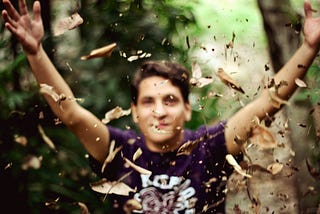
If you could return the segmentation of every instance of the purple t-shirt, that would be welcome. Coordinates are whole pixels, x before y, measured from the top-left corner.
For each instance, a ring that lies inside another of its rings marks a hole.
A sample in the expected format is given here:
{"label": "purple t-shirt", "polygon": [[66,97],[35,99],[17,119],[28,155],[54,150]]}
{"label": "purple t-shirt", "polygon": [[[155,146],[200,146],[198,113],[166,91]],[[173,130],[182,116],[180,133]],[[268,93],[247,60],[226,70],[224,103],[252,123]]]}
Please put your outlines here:
{"label": "purple t-shirt", "polygon": [[[109,196],[121,211],[124,203],[129,199],[134,199],[140,203],[143,208],[143,212],[139,211],[135,213],[224,213],[225,199],[225,191],[227,179],[233,170],[226,161],[225,157],[227,153],[225,144],[224,129],[225,123],[220,122],[218,125],[209,127],[203,126],[194,131],[188,130],[184,130],[184,138],[183,143],[193,142],[196,146],[192,149],[190,154],[177,155],[177,151],[165,153],[157,153],[149,151],[146,147],[143,136],[139,135],[133,130],[125,131],[107,126],[110,133],[110,141],[115,140],[116,144],[115,148],[122,145],[122,149],[113,160],[112,162],[107,165],[103,174],[101,174],[101,168],[103,166],[92,158],[90,160],[91,167],[98,175],[105,178],[110,181],[116,181],[130,171],[134,171],[122,181],[137,191],[126,197],[113,194]],[[151,171],[152,175],[143,175],[129,167],[128,169],[122,157],[125,157],[132,161],[134,153],[140,148],[142,150],[142,154],[134,163],[139,166]]]}

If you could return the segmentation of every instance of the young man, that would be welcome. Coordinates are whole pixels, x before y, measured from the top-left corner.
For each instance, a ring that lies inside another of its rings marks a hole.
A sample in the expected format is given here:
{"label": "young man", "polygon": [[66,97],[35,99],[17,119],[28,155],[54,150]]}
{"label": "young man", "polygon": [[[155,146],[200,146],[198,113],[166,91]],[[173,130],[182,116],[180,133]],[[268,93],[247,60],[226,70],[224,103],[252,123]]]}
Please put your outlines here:
{"label": "young man", "polygon": [[[94,115],[82,107],[73,99],[68,99],[60,103],[55,102],[50,96],[44,95],[53,111],[61,120],[79,139],[91,156],[91,163],[96,172],[107,178],[107,180],[122,181],[135,190],[128,197],[113,195],[115,199],[115,206],[121,210],[135,204],[134,213],[199,213],[203,212],[214,213],[224,213],[224,196],[225,182],[231,171],[224,157],[229,153],[237,156],[241,151],[241,145],[235,143],[240,141],[244,142],[250,135],[252,120],[257,116],[261,121],[267,115],[275,114],[279,109],[273,106],[267,87],[259,97],[240,110],[226,121],[210,127],[202,126],[195,131],[184,129],[184,123],[191,119],[191,110],[188,98],[188,73],[182,66],[168,62],[155,62],[151,61],[143,64],[137,72],[132,84],[132,111],[133,119],[141,129],[141,135],[131,131],[124,131],[111,127],[107,127]],[[19,14],[8,0],[2,0],[7,8],[1,13],[6,21],[5,25],[20,42],[23,47],[33,72],[39,84],[46,84],[54,87],[58,94],[63,94],[67,97],[74,97],[70,89],[47,56],[41,45],[41,41],[44,33],[40,13],[40,4],[37,0],[33,6],[34,19],[30,19],[24,0],[19,0]],[[301,46],[287,63],[274,77],[275,84],[285,81],[287,83],[278,88],[276,97],[287,100],[296,89],[295,79],[303,77],[319,51],[320,41],[320,18],[313,18],[310,3],[305,1],[304,41]],[[103,164],[109,153],[109,147],[115,142],[114,148],[122,149],[105,168],[104,172],[100,173]],[[146,170],[140,171],[126,166],[127,160]],[[139,148],[142,152],[141,156],[133,161],[133,157]]]}

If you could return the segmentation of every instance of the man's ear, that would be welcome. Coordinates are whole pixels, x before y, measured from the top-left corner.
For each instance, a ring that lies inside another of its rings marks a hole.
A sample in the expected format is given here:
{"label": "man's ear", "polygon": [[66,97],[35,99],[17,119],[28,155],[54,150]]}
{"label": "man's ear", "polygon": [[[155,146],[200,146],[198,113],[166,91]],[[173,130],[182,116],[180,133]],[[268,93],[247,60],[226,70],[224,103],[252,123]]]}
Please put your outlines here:
{"label": "man's ear", "polygon": [[132,118],[134,122],[134,123],[138,123],[139,122],[137,112],[136,106],[132,101],[131,106],[131,110]]}
{"label": "man's ear", "polygon": [[185,121],[190,121],[192,116],[192,111],[190,103],[188,102],[189,103],[185,103]]}

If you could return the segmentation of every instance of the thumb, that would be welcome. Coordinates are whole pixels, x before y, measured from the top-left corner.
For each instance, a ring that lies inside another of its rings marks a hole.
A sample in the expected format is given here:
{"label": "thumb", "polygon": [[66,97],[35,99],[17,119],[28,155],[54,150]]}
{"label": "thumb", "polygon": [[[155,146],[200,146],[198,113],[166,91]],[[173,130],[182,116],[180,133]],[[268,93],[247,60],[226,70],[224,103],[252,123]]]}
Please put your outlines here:
{"label": "thumb", "polygon": [[311,4],[309,0],[305,0],[304,3],[304,10],[306,18],[308,18],[312,17],[312,13],[313,11],[311,7]]}
{"label": "thumb", "polygon": [[34,20],[37,21],[41,21],[41,6],[39,1],[35,1],[33,5]]}

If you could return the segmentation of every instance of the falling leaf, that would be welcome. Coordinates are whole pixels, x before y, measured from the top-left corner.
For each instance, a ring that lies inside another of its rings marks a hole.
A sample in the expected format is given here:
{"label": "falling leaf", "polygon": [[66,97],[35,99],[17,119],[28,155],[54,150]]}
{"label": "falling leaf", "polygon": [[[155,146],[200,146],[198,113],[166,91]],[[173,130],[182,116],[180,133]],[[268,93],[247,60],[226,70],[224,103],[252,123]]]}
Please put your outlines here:
{"label": "falling leaf", "polygon": [[201,88],[212,83],[213,82],[213,78],[211,77],[202,77],[202,73],[201,69],[199,65],[195,60],[192,64],[192,77],[190,79],[190,83],[193,87],[194,86]]}
{"label": "falling leaf", "polygon": [[28,143],[28,141],[26,137],[25,136],[21,136],[15,135],[14,137],[14,141],[19,144],[23,146],[26,146]]}
{"label": "falling leaf", "polygon": [[140,202],[135,199],[129,199],[129,200],[125,202],[127,203],[125,203],[123,208],[126,214],[131,214],[133,210],[142,210],[142,206]]}
{"label": "falling leaf", "polygon": [[238,91],[242,93],[246,93],[244,91],[239,84],[228,75],[223,69],[224,68],[219,68],[217,72],[217,74],[221,81],[226,85],[232,88],[233,89]]}
{"label": "falling leaf", "polygon": [[152,174],[152,172],[137,165],[132,162],[128,159],[124,157],[124,159],[126,163],[129,167],[131,167],[135,170],[141,174],[150,175]]}
{"label": "falling leaf", "polygon": [[135,153],[134,153],[133,157],[133,161],[137,160],[141,155],[142,153],[142,149],[140,148],[139,147]]}
{"label": "falling leaf", "polygon": [[307,86],[307,84],[302,80],[298,78],[296,78],[295,81],[296,85],[302,88],[306,88]]}
{"label": "falling leaf", "polygon": [[129,115],[131,114],[131,110],[130,108],[126,110],[124,110],[120,107],[118,106],[113,109],[109,111],[105,114],[105,118],[102,119],[102,123],[106,124],[110,122],[111,120],[120,118],[120,117]]}
{"label": "falling leaf", "polygon": [[41,94],[45,94],[51,96],[54,101],[57,102],[61,99],[60,95],[56,93],[56,90],[55,92],[54,87],[46,84],[40,84],[40,92]]}
{"label": "falling leaf", "polygon": [[105,178],[99,181],[91,184],[90,185],[92,190],[93,190],[100,193],[107,194],[116,194],[118,195],[129,196],[130,191],[131,192],[135,192],[137,190],[133,189],[126,184],[122,182],[114,181],[107,181]]}
{"label": "falling leaf", "polygon": [[103,164],[101,169],[101,173],[103,173],[107,164],[111,162],[119,151],[122,149],[122,146],[120,146],[115,149],[114,150],[115,144],[115,140],[113,140],[110,142],[109,153]]}
{"label": "falling leaf", "polygon": [[55,150],[55,146],[53,142],[51,140],[45,133],[41,125],[40,124],[36,127],[38,127],[38,130],[41,136],[44,141],[51,149]]}
{"label": "falling leaf", "polygon": [[103,57],[110,57],[113,50],[117,45],[115,44],[117,43],[112,43],[112,44],[96,49],[92,50],[89,54],[90,55],[83,56],[82,55],[81,60],[86,60],[94,58]]}
{"label": "falling leaf", "polygon": [[179,147],[178,151],[177,152],[177,156],[182,155],[190,155],[193,150],[201,141],[202,140],[196,140],[194,141],[188,141]]}
{"label": "falling leaf", "polygon": [[271,164],[267,166],[267,169],[272,173],[270,174],[275,175],[279,173],[283,168],[283,164],[279,163],[276,162],[276,163]]}
{"label": "falling leaf", "polygon": [[251,128],[251,134],[250,141],[264,149],[271,148],[275,148],[277,144],[271,132],[264,126],[258,121],[257,122],[258,118],[253,124]]}
{"label": "falling leaf", "polygon": [[81,211],[81,214],[90,214],[90,213],[87,206],[85,206],[87,205],[81,202],[77,202],[76,204],[80,207]]}
{"label": "falling leaf", "polygon": [[246,173],[237,162],[231,154],[227,154],[226,157],[226,159],[231,166],[233,166],[234,169],[240,174],[245,177],[249,178],[253,177],[252,176]]}
{"label": "falling leaf", "polygon": [[54,25],[53,34],[54,36],[58,36],[64,33],[69,30],[71,30],[75,28],[83,23],[83,19],[78,13],[74,13],[69,17],[67,17],[60,20],[58,22],[56,25],[55,27]]}
{"label": "falling leaf", "polygon": [[41,167],[42,157],[43,156],[37,157],[33,155],[27,155],[21,166],[22,169],[24,170],[28,170],[29,168],[38,169]]}
{"label": "falling leaf", "polygon": [[269,89],[269,95],[271,99],[271,103],[273,106],[274,107],[278,109],[283,105],[287,105],[290,103],[287,101],[282,99],[278,96],[277,91],[275,88],[276,87],[273,87]]}

